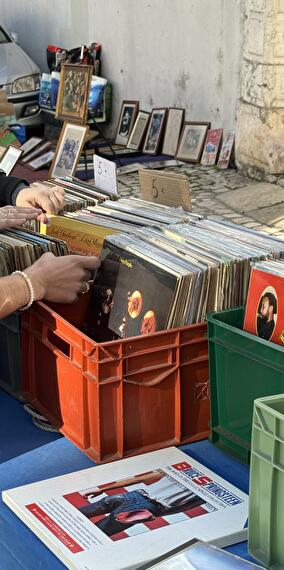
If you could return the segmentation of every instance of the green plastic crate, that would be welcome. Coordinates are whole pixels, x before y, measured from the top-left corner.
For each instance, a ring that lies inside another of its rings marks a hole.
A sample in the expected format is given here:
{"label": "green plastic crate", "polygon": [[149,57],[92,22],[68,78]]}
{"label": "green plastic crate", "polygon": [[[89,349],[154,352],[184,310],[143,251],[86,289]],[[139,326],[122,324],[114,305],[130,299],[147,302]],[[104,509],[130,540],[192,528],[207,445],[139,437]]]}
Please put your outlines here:
{"label": "green plastic crate", "polygon": [[8,392],[20,399],[22,399],[21,394],[21,356],[20,333],[20,316],[18,313],[14,313],[0,320],[0,386]]}
{"label": "green plastic crate", "polygon": [[256,400],[254,405],[251,458],[249,508],[249,552],[258,560],[271,570],[284,570],[284,441],[284,394]]}
{"label": "green plastic crate", "polygon": [[250,459],[251,431],[252,426],[253,404],[256,398],[284,393],[284,348],[278,345],[257,337],[242,330],[244,314],[244,308],[236,308],[212,314],[207,317],[208,323],[209,355],[211,402],[211,441],[243,461],[248,463]]}

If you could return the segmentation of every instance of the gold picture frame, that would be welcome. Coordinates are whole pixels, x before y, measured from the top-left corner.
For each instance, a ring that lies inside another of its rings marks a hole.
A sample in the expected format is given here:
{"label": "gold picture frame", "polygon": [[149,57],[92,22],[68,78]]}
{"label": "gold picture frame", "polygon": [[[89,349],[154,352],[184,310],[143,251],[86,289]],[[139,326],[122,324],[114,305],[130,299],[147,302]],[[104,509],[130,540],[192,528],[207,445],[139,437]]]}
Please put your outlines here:
{"label": "gold picture frame", "polygon": [[67,120],[78,123],[82,125],[86,124],[88,116],[88,104],[90,87],[93,70],[93,67],[89,65],[73,64],[64,64],[62,67],[55,115],[57,119]]}

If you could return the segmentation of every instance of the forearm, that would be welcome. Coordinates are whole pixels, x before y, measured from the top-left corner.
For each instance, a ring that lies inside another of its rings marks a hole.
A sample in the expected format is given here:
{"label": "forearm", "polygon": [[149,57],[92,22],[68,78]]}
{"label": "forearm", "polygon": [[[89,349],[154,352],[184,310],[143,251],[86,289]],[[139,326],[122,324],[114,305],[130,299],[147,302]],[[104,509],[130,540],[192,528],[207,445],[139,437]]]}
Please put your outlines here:
{"label": "forearm", "polygon": [[11,275],[11,276],[0,278],[0,319],[17,310],[26,305],[29,301],[30,296],[29,289],[24,279],[19,275]]}

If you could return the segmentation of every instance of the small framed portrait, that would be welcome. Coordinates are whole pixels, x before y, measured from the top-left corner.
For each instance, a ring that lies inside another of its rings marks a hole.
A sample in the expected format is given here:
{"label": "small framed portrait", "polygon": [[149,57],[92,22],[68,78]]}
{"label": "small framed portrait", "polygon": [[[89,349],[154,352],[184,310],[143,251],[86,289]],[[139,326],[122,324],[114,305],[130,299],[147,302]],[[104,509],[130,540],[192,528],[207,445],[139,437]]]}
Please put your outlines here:
{"label": "small framed portrait", "polygon": [[33,150],[24,156],[21,157],[21,163],[24,164],[28,163],[32,160],[38,156],[43,154],[44,151],[45,153],[50,146],[51,146],[51,142],[47,141],[42,141],[42,144],[37,145]]}
{"label": "small framed portrait", "polygon": [[15,147],[11,145],[12,146],[9,146],[5,153],[4,152],[0,161],[0,170],[4,171],[7,177],[10,174],[18,161],[22,154],[22,150],[19,148]]}
{"label": "small framed portrait", "polygon": [[52,161],[54,159],[55,153],[53,150],[49,150],[36,158],[25,164],[27,166],[33,170],[39,170],[39,169],[49,165]]}
{"label": "small framed portrait", "polygon": [[85,141],[89,127],[87,126],[73,124],[65,122],[62,129],[57,145],[54,158],[49,173],[49,178],[55,178],[68,176],[72,176],[75,172]]}
{"label": "small framed portrait", "polygon": [[83,125],[87,123],[89,93],[92,75],[93,67],[89,65],[73,64],[64,64],[62,67],[56,109],[56,117],[60,119],[69,120]]}
{"label": "small framed portrait", "polygon": [[141,109],[138,113],[137,117],[127,144],[127,148],[134,150],[138,150],[142,145],[143,140],[148,124],[150,116],[150,112],[141,111]]}
{"label": "small framed portrait", "polygon": [[143,147],[143,153],[156,155],[158,151],[164,127],[167,114],[167,108],[157,108],[152,110],[148,127]]}
{"label": "small framed portrait", "polygon": [[168,110],[167,119],[163,144],[162,153],[171,156],[175,156],[180,135],[183,123],[184,118],[185,110],[180,108],[169,108]]}
{"label": "small framed portrait", "polygon": [[43,142],[43,139],[38,137],[32,137],[27,141],[20,147],[22,151],[23,151],[22,156],[23,157],[30,153],[33,149],[41,143]]}
{"label": "small framed portrait", "polygon": [[200,161],[208,129],[210,128],[210,123],[206,122],[202,123],[196,122],[185,122],[180,138],[178,145],[177,151],[175,157],[179,160],[197,163]]}
{"label": "small framed portrait", "polygon": [[119,119],[117,131],[115,139],[115,143],[118,144],[127,145],[132,129],[134,125],[135,121],[139,108],[139,101],[123,101]]}

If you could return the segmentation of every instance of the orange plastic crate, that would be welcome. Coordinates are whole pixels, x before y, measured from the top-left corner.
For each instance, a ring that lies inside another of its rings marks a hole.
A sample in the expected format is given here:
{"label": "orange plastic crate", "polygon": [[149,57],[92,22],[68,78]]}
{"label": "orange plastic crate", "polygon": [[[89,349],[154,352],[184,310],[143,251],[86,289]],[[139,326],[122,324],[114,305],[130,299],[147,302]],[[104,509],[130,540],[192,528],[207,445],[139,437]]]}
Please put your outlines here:
{"label": "orange plastic crate", "polygon": [[149,335],[101,343],[97,343],[81,332],[77,327],[82,327],[88,311],[88,299],[82,296],[81,302],[73,306],[36,304],[22,316],[23,390],[26,398],[54,425],[77,446],[97,462],[108,461],[169,446],[203,439],[208,436],[209,408],[207,327],[205,323],[160,332]]}

